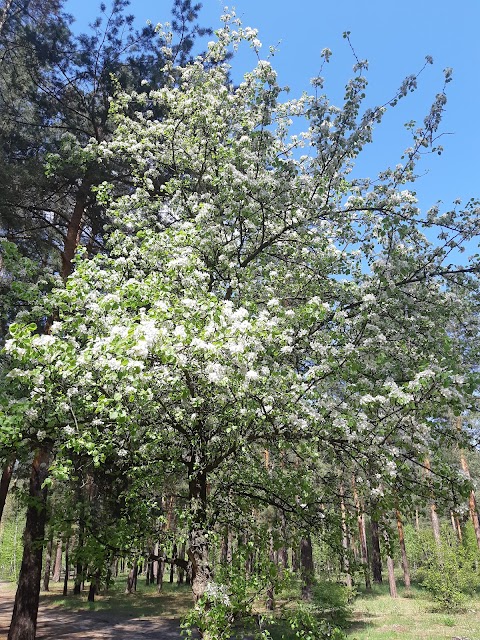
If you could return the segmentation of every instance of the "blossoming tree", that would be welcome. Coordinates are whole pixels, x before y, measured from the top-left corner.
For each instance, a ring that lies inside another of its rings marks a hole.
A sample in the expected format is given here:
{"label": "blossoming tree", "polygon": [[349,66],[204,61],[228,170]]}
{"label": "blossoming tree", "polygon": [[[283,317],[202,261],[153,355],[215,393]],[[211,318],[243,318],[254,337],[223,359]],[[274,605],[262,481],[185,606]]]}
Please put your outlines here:
{"label": "blossoming tree", "polygon": [[[409,459],[419,461],[438,441],[438,425],[447,405],[460,407],[471,387],[446,333],[449,319],[461,303],[449,288],[449,277],[477,270],[476,264],[459,269],[444,263],[450,251],[477,232],[471,211],[442,215],[433,209],[423,218],[405,184],[414,180],[419,151],[434,139],[446,96],[440,92],[422,128],[416,131],[404,164],[382,173],[376,181],[351,179],[350,169],[389,105],[362,111],[366,63],[358,62],[341,108],[333,106],[320,92],[322,80],[316,78],[317,95],[281,102],[275,71],[263,58],[235,89],[228,83],[227,51],[246,41],[260,54],[256,30],[243,29],[233,14],[227,14],[205,57],[179,68],[170,63],[163,69],[167,82],[163,89],[115,97],[111,109],[117,127],[112,139],[86,151],[106,160],[121,155],[130,161],[134,186],[129,194],[112,200],[108,183],[97,194],[108,205],[111,224],[107,254],[90,259],[78,253],[74,273],[43,302],[42,317],[56,317],[48,335],[39,335],[31,317],[12,324],[5,350],[11,368],[1,404],[2,444],[10,448],[21,445],[43,451],[44,476],[69,477],[71,451],[83,451],[96,466],[120,464],[129,450],[148,457],[155,451],[164,462],[163,476],[182,474],[188,486],[188,554],[193,570],[193,592],[197,601],[216,591],[208,558],[209,539],[215,511],[208,484],[225,478],[227,468],[232,483],[258,462],[248,457],[252,446],[308,446],[354,465],[373,457],[390,478]],[[26,608],[20,587],[9,640],[14,640]],[[309,128],[302,135],[289,134],[292,119],[306,120]],[[440,228],[439,242],[430,243],[424,231]],[[392,103],[402,97],[417,79],[409,77]],[[37,539],[43,538],[42,523],[35,529]],[[311,508],[299,499],[296,510]]]}

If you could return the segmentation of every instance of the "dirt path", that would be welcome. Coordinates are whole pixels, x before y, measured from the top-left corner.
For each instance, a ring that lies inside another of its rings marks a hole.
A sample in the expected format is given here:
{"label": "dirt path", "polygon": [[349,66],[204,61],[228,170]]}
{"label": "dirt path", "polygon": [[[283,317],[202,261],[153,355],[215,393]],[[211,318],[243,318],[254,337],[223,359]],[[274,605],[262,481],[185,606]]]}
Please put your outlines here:
{"label": "dirt path", "polygon": [[[136,618],[103,611],[69,611],[62,608],[47,606],[41,602],[39,614],[36,639],[42,640],[179,640],[181,637],[178,620],[163,619],[156,617],[148,617]],[[13,610],[14,594],[5,584],[0,583],[0,640],[6,640]]]}

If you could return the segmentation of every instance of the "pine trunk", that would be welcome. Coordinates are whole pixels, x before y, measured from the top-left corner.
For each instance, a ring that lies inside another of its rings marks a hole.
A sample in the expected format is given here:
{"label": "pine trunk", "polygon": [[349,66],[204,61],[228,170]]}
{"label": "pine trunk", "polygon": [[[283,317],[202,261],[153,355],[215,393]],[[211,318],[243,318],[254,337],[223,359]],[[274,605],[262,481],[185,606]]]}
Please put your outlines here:
{"label": "pine trunk", "polygon": [[45,566],[43,582],[43,590],[47,592],[49,591],[49,585],[51,569],[51,565],[53,545],[53,536],[50,536],[48,544],[47,544],[45,560]]}
{"label": "pine trunk", "polygon": [[[469,510],[476,537],[477,545],[480,550],[480,524],[477,510],[475,493],[472,488],[469,497]],[[467,478],[471,479],[468,463],[464,453],[461,449],[460,454],[460,458],[461,466]],[[462,428],[461,417],[456,418],[456,427],[459,432]]]}
{"label": "pine trunk", "polygon": [[68,590],[69,568],[69,539],[67,538],[65,545],[65,571],[63,589],[63,595],[67,597]]}
{"label": "pine trunk", "polygon": [[57,583],[60,582],[61,573],[62,553],[62,541],[58,539],[57,544],[56,553],[53,574],[53,581]]}
{"label": "pine trunk", "polygon": [[50,461],[50,451],[45,448],[41,448],[36,451],[32,466],[29,484],[29,500],[27,508],[23,555],[11,624],[7,640],[35,640],[42,568],[42,561],[45,529],[47,514],[46,506],[47,498],[47,488],[43,486],[47,478]]}
{"label": "pine trunk", "polygon": [[371,560],[372,566],[372,573],[374,582],[381,585],[383,581],[382,576],[382,568],[379,533],[379,524],[375,517],[371,517],[370,525],[372,548]]}
{"label": "pine trunk", "polygon": [[399,538],[399,545],[401,553],[401,558],[402,566],[404,577],[404,582],[406,590],[410,590],[411,583],[408,559],[406,551],[405,539],[404,535],[403,524],[400,512],[397,508],[396,513],[397,526]]}
{"label": "pine trunk", "polygon": [[314,570],[313,557],[312,544],[310,535],[308,535],[300,540],[300,564],[302,585],[301,594],[303,600],[308,601],[312,600],[312,591],[314,579]]}
{"label": "pine trunk", "polygon": [[352,588],[352,578],[350,572],[350,564],[348,555],[349,553],[349,537],[346,518],[346,509],[344,497],[344,488],[342,483],[340,486],[340,501],[341,515],[342,537],[342,547],[343,551],[342,558],[342,568],[345,573],[346,586]]}
{"label": "pine trunk", "polygon": [[356,487],[355,477],[352,475],[352,485],[355,505],[357,513],[357,520],[359,535],[361,564],[363,565],[365,584],[366,590],[371,590],[371,583],[369,567],[367,538],[366,533],[365,520],[365,516]]}
{"label": "pine trunk", "polygon": [[394,563],[392,558],[388,554],[387,559],[387,566],[388,572],[389,586],[390,596],[393,598],[397,598],[398,596],[394,571]]}

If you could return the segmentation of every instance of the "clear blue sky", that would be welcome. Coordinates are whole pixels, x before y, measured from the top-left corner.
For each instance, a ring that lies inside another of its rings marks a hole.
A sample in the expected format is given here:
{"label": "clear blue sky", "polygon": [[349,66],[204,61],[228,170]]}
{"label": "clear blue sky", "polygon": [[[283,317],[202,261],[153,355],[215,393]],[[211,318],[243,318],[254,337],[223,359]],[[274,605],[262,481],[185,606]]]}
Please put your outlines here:
{"label": "clear blue sky", "polygon": [[[454,67],[454,80],[448,86],[448,102],[442,130],[451,134],[443,137],[444,155],[427,157],[422,166],[426,173],[416,185],[421,206],[425,209],[440,199],[447,208],[456,197],[465,201],[472,197],[480,197],[480,164],[478,152],[480,145],[480,39],[478,33],[480,22],[480,0],[406,0],[402,2],[385,0],[344,0],[338,3],[315,0],[238,0],[228,6],[234,6],[244,25],[258,28],[266,57],[269,45],[280,45],[273,62],[282,84],[290,86],[290,97],[309,89],[309,80],[319,72],[321,50],[328,46],[333,52],[333,59],[324,71],[327,91],[332,97],[339,98],[354,61],[347,43],[341,36],[348,29],[358,56],[370,61],[368,101],[369,106],[384,102],[393,96],[404,77],[419,70],[427,54],[433,57],[435,65],[428,67],[422,75],[418,92],[404,100],[376,131],[375,143],[359,160],[358,173],[374,177],[378,170],[398,162],[404,148],[409,145],[409,138],[402,124],[412,119],[421,121],[429,108],[431,100],[443,85],[443,68]],[[131,10],[140,26],[148,19],[155,23],[168,21],[170,13],[171,0],[131,0]],[[97,14],[98,3],[94,0],[67,0],[66,9],[77,19],[77,29],[83,29]],[[205,26],[217,27],[225,3],[218,0],[204,0],[200,21]],[[255,64],[253,53],[247,50],[232,61],[235,78]]]}

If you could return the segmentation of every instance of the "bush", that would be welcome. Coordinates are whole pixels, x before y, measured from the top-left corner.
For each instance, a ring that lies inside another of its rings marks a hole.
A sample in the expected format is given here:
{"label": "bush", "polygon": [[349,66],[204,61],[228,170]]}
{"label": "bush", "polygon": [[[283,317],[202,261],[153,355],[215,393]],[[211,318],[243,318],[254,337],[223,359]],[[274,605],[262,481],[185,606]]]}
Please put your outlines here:
{"label": "bush", "polygon": [[418,573],[422,583],[432,596],[439,610],[454,611],[462,608],[465,602],[465,594],[471,593],[478,587],[479,581],[478,573],[475,568],[475,564],[478,559],[478,554],[468,545],[459,544],[453,531],[446,530],[442,531],[442,541],[440,545],[434,545],[429,550],[426,561]]}

